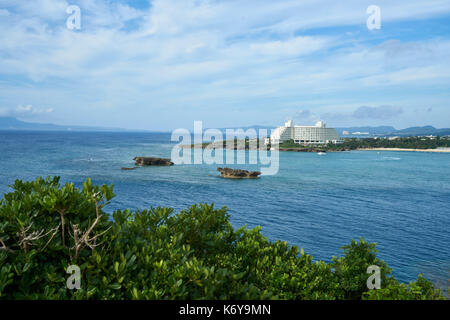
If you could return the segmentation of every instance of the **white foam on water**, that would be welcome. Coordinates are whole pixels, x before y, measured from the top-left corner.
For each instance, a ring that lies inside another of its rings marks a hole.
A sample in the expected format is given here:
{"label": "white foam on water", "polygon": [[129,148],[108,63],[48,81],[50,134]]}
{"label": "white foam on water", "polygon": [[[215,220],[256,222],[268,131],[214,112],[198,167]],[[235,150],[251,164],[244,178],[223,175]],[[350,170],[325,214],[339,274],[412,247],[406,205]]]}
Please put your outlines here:
{"label": "white foam on water", "polygon": [[386,160],[389,161],[391,160],[396,161],[401,160],[401,158],[395,157],[382,157],[381,161],[382,160]]}

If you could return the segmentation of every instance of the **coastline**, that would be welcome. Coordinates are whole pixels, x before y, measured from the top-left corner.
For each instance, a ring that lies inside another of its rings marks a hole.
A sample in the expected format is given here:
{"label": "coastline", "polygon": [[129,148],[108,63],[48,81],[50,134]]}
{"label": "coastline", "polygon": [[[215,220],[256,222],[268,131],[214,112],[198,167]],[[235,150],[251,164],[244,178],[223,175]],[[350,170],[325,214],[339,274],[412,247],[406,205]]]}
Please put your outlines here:
{"label": "coastline", "polygon": [[446,150],[442,149],[414,149],[396,148],[359,148],[355,150],[362,151],[402,151],[421,152],[431,152],[446,153],[450,153],[450,149]]}
{"label": "coastline", "polygon": [[[448,153],[450,153],[450,148],[446,149],[427,149],[405,148],[382,148],[384,147],[376,148],[359,148],[353,149],[347,148],[340,150],[329,150],[320,147],[310,148],[301,147],[297,148],[281,147],[278,151],[285,152],[332,152],[355,151],[398,151],[421,152]],[[182,145],[178,147],[182,148],[201,149],[205,149],[209,147],[213,149],[232,150],[260,150],[257,148],[249,148],[247,145],[243,148],[239,148],[235,146],[231,148],[224,147],[221,145],[213,146],[205,144],[206,145],[193,145]],[[271,150],[268,148],[264,148],[261,150]]]}

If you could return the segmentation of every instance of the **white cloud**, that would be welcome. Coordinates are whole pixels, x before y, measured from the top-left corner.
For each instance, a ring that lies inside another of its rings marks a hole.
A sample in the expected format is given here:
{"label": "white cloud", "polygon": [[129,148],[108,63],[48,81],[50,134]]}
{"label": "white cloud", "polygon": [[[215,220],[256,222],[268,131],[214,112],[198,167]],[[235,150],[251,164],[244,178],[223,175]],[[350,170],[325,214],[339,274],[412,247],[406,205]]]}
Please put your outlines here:
{"label": "white cloud", "polygon": [[[88,113],[102,117],[103,108],[131,117],[127,110],[132,109],[139,113],[170,119],[174,109],[180,108],[180,122],[198,114],[207,116],[206,109],[212,114],[231,106],[246,105],[253,109],[268,108],[269,101],[277,106],[270,111],[290,110],[315,95],[324,102],[325,96],[358,90],[375,91],[388,86],[418,86],[424,83],[428,85],[449,81],[450,59],[450,43],[449,39],[411,41],[397,40],[384,42],[380,45],[366,42],[360,31],[338,35],[321,30],[305,35],[309,29],[354,25],[365,29],[366,9],[371,1],[350,0],[345,2],[303,0],[268,1],[154,0],[148,9],[137,9],[128,5],[101,0],[81,0],[77,2],[82,9],[82,29],[78,32],[69,31],[65,25],[67,1],[57,0],[22,1],[5,0],[2,4],[7,8],[0,11],[0,77],[22,77],[27,84],[18,88],[0,83],[0,94],[9,105],[16,105],[23,94],[35,105],[45,105],[79,118]],[[384,22],[411,19],[413,25],[415,20],[450,12],[450,2],[435,0],[426,2],[415,0],[379,1]]]}
{"label": "white cloud", "polygon": [[27,1],[7,0],[3,0],[1,4],[12,9],[17,12],[24,18],[30,18],[30,17],[42,19],[48,21],[53,21],[65,18],[65,13],[68,3],[64,0],[39,0]]}
{"label": "white cloud", "polygon": [[19,105],[13,112],[19,115],[33,115],[45,113],[51,113],[55,110],[52,108],[42,109],[36,108],[31,105],[27,105],[25,106]]}
{"label": "white cloud", "polygon": [[312,53],[313,52],[324,48],[328,44],[329,40],[325,38],[317,37],[304,36],[300,36],[289,39],[285,41],[281,41],[281,40],[250,44],[250,48],[253,50],[256,55],[260,54],[280,57],[289,56],[298,56]]}
{"label": "white cloud", "polygon": [[23,105],[19,105],[15,108],[0,108],[0,116],[16,117],[23,118],[33,117],[38,115],[47,114],[54,112],[54,108],[45,108],[47,109],[36,108],[31,105],[21,106]]}

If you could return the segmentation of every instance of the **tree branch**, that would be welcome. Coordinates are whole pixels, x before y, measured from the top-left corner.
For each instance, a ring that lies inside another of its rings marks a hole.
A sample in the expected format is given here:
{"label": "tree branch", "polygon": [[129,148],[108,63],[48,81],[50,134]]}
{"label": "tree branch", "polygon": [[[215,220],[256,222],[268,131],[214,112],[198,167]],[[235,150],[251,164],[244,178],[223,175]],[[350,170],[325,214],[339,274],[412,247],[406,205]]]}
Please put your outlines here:
{"label": "tree branch", "polygon": [[11,249],[10,250],[7,246],[6,248],[6,244],[0,239],[0,243],[2,246],[1,248],[0,246],[0,250],[2,250],[12,253],[15,251]]}

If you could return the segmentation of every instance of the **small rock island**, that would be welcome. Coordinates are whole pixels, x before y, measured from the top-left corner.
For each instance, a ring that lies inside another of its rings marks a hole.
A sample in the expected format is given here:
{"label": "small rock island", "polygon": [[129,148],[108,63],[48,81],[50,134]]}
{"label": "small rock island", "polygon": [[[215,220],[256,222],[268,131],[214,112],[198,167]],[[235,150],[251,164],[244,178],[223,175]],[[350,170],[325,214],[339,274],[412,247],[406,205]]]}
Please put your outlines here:
{"label": "small rock island", "polygon": [[171,161],[171,159],[152,157],[136,157],[132,160],[135,160],[135,165],[140,166],[171,166],[175,164]]}
{"label": "small rock island", "polygon": [[217,168],[217,170],[221,173],[222,177],[227,178],[241,179],[246,178],[258,178],[261,173],[262,172],[256,171],[249,171],[240,169],[222,168]]}

